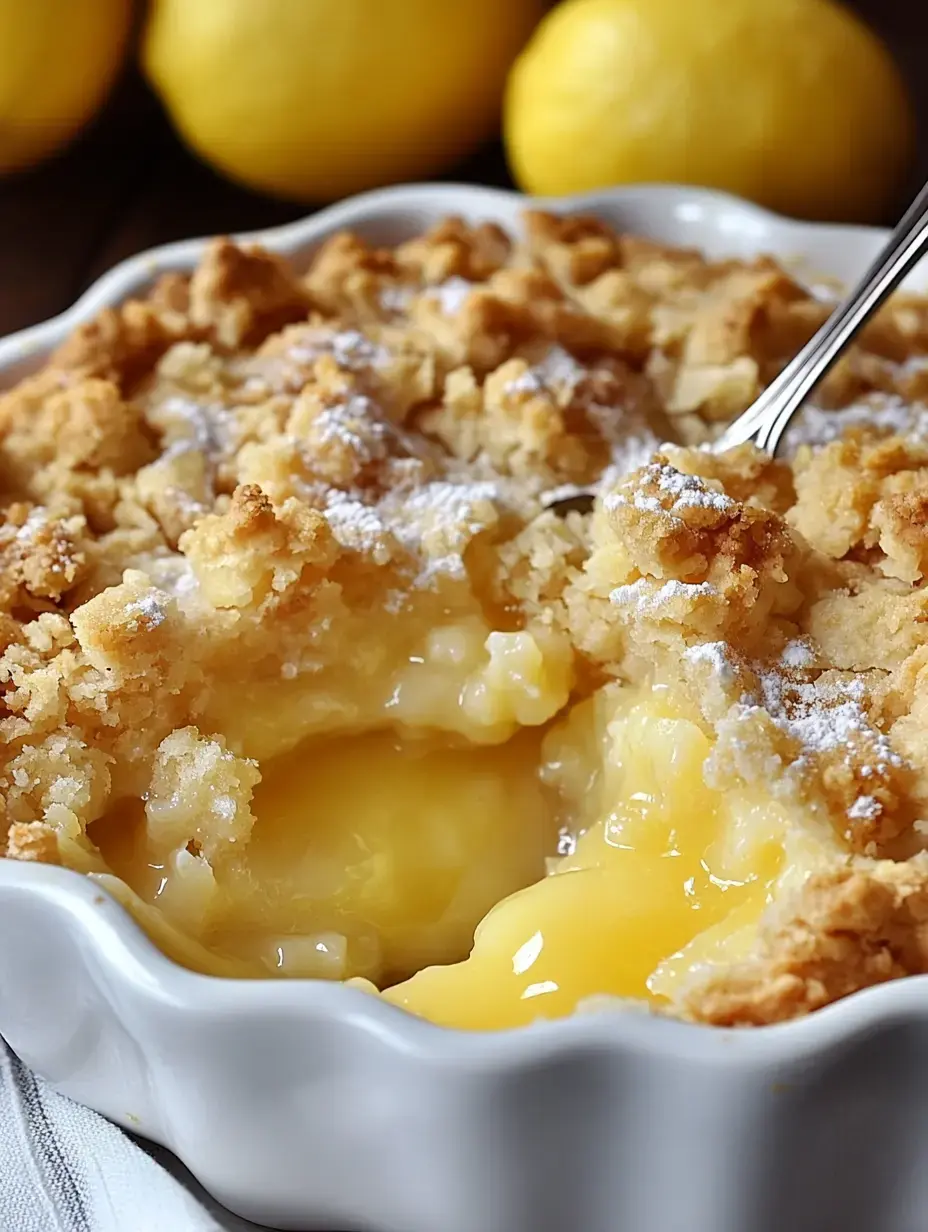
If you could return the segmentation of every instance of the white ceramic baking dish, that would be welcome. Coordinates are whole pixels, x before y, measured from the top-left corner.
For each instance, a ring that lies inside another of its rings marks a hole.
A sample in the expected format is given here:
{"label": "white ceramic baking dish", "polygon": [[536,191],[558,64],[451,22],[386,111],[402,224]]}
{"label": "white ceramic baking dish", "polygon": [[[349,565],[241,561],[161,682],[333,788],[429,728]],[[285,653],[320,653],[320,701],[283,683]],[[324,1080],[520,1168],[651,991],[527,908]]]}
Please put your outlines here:
{"label": "white ceramic baking dish", "polygon": [[[190,974],[162,956],[121,908],[88,880],[68,871],[0,860],[0,1030],[26,1062],[64,1093],[172,1149],[223,1203],[250,1219],[281,1228],[364,1229],[373,1232],[923,1232],[928,1226],[928,1101],[928,976],[866,991],[802,1021],[749,1032],[701,1028],[624,1012],[603,1013],[501,1034],[466,1034],[435,1028],[358,991],[316,982],[237,982]],[[845,280],[859,273],[881,243],[880,231],[789,222],[727,196],[688,188],[637,187],[542,203],[546,209],[595,212],[619,227],[726,256],[769,252]],[[450,213],[516,227],[523,202],[516,194],[459,186],[412,186],[369,194],[289,226],[251,237],[298,261],[331,232],[348,226],[378,240],[395,241]],[[69,313],[0,342],[0,387],[29,369],[77,323],[145,287],[160,271],[191,268],[203,245],[191,240],[134,258],[102,278]]]}

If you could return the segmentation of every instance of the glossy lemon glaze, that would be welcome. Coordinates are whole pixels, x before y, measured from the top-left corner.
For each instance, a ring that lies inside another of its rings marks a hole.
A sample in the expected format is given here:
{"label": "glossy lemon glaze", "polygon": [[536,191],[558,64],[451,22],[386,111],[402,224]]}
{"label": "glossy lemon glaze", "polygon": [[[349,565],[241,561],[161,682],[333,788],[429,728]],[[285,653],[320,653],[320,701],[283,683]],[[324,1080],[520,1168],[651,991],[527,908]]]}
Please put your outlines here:
{"label": "glossy lemon glaze", "polygon": [[[703,770],[712,745],[696,721],[673,705],[666,690],[655,688],[638,692],[614,690],[577,708],[570,720],[550,733],[545,742],[545,778],[560,789],[562,813],[583,831],[573,850],[552,864],[550,876],[495,906],[477,929],[473,950],[466,962],[427,969],[383,994],[391,1001],[443,1025],[490,1030],[568,1014],[586,998],[600,994],[660,1001],[678,975],[678,966],[689,967],[703,938],[707,950],[755,925],[784,858],[778,838],[783,823],[774,804],[752,809],[750,800],[728,798],[706,785]],[[686,964],[676,957],[687,946]]]}

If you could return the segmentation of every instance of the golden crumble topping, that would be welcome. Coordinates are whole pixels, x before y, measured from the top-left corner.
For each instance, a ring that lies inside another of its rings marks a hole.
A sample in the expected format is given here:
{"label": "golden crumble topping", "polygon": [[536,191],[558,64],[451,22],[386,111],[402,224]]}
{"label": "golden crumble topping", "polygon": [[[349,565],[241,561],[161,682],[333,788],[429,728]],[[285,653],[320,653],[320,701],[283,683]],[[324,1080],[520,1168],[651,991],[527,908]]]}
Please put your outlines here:
{"label": "golden crumble topping", "polygon": [[[527,212],[520,237],[452,218],[389,250],[340,233],[297,269],[270,253],[215,240],[192,275],[167,275],[144,298],[101,313],[0,399],[0,650],[3,826],[8,857],[66,864],[107,884],[175,958],[205,970],[401,982],[431,962],[467,980],[505,918],[491,911],[465,964],[475,926],[496,902],[552,873],[523,896],[565,894],[558,872],[606,866],[577,860],[597,828],[616,849],[646,851],[653,835],[613,844],[608,831],[645,796],[670,815],[674,766],[686,763],[714,821],[695,863],[720,860],[702,933],[685,912],[637,976],[587,977],[560,1013],[595,995],[650,996],[664,1010],[709,1023],[760,1024],[800,1015],[865,986],[926,969],[928,789],[928,299],[897,296],[832,373],[774,461],[747,446],[719,455],[709,449],[830,311],[772,260],[722,261],[621,234],[594,219]],[[603,904],[604,919],[635,896],[617,881]],[[646,761],[656,777],[634,795],[629,785]],[[651,854],[686,858],[684,843]],[[568,987],[563,974],[530,988]]]}
{"label": "golden crumble topping", "polygon": [[688,989],[683,1001],[684,1013],[696,1020],[727,1026],[768,1024],[800,1016],[856,991],[900,977],[928,972],[928,871],[923,854],[904,862],[880,861],[856,870],[845,868],[812,876],[800,896],[780,908],[779,917],[765,923],[756,958]]}

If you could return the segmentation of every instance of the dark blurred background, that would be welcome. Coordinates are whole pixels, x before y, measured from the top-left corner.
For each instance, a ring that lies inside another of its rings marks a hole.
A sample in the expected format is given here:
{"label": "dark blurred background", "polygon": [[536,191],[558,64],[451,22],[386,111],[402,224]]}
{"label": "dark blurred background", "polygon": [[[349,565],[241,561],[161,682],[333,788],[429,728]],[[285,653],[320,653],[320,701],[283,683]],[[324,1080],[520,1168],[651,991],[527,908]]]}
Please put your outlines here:
{"label": "dark blurred background", "polygon": [[[34,171],[0,183],[0,336],[63,310],[86,286],[119,259],[159,243],[194,235],[243,231],[289,221],[307,214],[307,207],[273,200],[227,183],[186,152],[172,132],[158,104],[133,72],[124,78],[103,113],[82,138],[63,155]],[[917,181],[928,180],[928,4],[925,0],[845,0],[849,7],[865,18],[887,43],[907,77],[921,125]],[[505,185],[510,183],[501,149],[493,145],[454,170],[447,178]]]}

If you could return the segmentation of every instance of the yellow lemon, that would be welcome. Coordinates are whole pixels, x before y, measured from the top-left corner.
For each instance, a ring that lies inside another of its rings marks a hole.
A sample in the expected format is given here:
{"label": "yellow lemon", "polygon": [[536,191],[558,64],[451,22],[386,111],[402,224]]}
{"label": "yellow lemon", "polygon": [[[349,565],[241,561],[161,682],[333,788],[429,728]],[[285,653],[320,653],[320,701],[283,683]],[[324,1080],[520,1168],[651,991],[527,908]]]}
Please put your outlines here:
{"label": "yellow lemon", "polygon": [[497,123],[506,71],[544,8],[543,0],[154,0],[142,47],[146,70],[186,141],[205,158],[230,175],[261,190],[305,200],[328,199],[379,184],[437,173],[491,133]]}
{"label": "yellow lemon", "polygon": [[728,190],[785,213],[814,219],[872,221],[895,203],[910,166],[915,126],[906,90],[885,47],[859,20],[831,0],[569,0],[549,13],[513,67],[507,89],[505,124],[508,153],[517,181],[536,194],[562,194],[618,183],[670,181],[701,184]]}
{"label": "yellow lemon", "polygon": [[131,19],[131,0],[0,0],[0,174],[36,163],[62,146],[97,110],[119,68]]}

